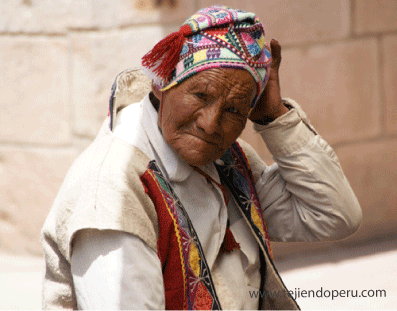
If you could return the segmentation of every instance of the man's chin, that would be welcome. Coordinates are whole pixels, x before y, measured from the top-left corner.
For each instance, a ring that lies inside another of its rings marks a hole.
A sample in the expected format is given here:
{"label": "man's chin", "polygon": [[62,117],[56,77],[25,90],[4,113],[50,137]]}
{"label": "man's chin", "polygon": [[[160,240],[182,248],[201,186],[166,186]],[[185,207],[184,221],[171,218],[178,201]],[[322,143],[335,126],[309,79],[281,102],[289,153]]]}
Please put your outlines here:
{"label": "man's chin", "polygon": [[197,154],[181,155],[182,159],[186,161],[190,165],[198,167],[207,165],[213,162],[219,158],[223,153],[222,154],[218,156],[218,153],[205,154],[201,154]]}

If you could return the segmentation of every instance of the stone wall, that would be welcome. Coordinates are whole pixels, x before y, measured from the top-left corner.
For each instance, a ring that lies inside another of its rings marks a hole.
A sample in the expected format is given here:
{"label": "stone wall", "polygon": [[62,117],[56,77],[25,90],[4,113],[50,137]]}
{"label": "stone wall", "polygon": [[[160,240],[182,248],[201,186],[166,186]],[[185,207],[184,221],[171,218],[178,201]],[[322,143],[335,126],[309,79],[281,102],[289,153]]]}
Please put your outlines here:
{"label": "stone wall", "polygon": [[[220,3],[256,12],[265,24],[268,40],[275,37],[284,46],[281,74],[283,96],[290,96],[300,103],[319,132],[335,149],[364,210],[364,224],[356,235],[341,243],[320,243],[313,246],[292,245],[275,246],[276,256],[282,256],[293,251],[311,251],[315,248],[338,247],[397,233],[397,192],[394,187],[397,180],[397,104],[397,29],[397,0],[327,0],[267,1],[151,0],[49,1],[23,0],[19,1],[6,0],[0,3],[0,249],[18,253],[42,254],[38,240],[40,229],[64,177],[73,160],[91,141],[106,116],[110,88],[117,73],[127,68],[138,66],[140,57],[165,35],[174,30],[197,9],[211,4]],[[243,136],[255,146],[262,157],[270,163],[271,158],[256,134],[248,127]]]}

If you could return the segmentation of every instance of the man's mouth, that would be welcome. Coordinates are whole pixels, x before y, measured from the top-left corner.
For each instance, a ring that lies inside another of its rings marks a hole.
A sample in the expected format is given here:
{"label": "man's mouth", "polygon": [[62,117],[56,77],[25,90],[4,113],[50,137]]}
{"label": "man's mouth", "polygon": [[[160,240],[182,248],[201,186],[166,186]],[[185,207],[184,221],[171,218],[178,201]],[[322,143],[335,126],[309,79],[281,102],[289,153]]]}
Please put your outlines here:
{"label": "man's mouth", "polygon": [[222,145],[218,140],[216,140],[206,137],[202,137],[202,136],[189,133],[189,135],[190,135],[207,143],[211,145],[217,146],[218,147]]}

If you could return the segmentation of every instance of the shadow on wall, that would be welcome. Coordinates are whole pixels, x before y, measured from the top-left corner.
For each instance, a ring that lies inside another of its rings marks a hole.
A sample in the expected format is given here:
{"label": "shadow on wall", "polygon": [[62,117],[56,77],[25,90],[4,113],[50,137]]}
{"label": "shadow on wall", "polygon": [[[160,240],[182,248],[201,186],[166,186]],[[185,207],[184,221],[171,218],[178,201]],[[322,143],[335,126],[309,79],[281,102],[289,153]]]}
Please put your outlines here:
{"label": "shadow on wall", "polygon": [[376,236],[369,239],[367,238],[361,241],[348,241],[348,239],[342,241],[334,242],[304,243],[288,243],[272,242],[274,257],[277,267],[282,271],[292,270],[330,262],[339,262],[355,258],[369,256],[374,254],[397,250],[397,246],[395,242],[397,238],[396,234]]}

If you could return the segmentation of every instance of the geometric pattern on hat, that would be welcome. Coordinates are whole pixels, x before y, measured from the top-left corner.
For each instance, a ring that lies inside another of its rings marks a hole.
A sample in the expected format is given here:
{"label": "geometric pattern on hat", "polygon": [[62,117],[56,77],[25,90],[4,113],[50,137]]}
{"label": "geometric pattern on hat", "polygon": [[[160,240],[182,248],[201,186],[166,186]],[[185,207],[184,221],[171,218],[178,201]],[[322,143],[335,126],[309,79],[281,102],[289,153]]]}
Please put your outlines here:
{"label": "geometric pattern on hat", "polygon": [[[175,43],[168,48],[172,50],[179,49],[179,56],[174,63],[165,56],[152,61],[149,65],[143,64],[150,77],[162,87],[162,91],[167,90],[195,74],[202,71],[213,68],[234,68],[247,70],[253,77],[257,85],[256,97],[252,104],[251,109],[264,89],[267,82],[271,63],[271,55],[270,50],[265,41],[265,32],[262,24],[254,13],[234,9],[224,6],[217,5],[202,9],[197,12],[185,21],[178,33],[171,34],[174,42],[178,41],[180,46]],[[171,67],[170,73],[164,78],[164,67]],[[157,70],[163,74],[155,74]]]}

